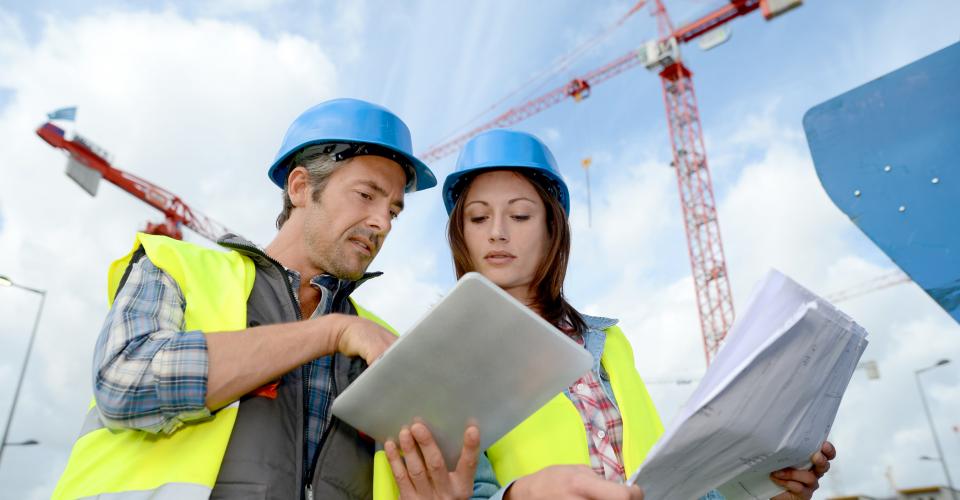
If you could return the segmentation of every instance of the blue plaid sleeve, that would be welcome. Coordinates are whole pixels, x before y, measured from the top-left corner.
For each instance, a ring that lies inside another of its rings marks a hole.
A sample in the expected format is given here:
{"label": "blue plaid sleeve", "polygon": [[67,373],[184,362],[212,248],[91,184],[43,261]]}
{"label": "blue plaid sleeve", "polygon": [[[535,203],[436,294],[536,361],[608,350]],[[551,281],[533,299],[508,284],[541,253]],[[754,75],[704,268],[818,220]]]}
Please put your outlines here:
{"label": "blue plaid sleeve", "polygon": [[126,281],[118,292],[98,338],[93,360],[94,392],[101,419],[109,428],[132,428],[154,433],[171,433],[187,422],[209,417],[210,413],[205,406],[208,361],[206,339],[201,331],[184,331],[185,300],[177,283],[144,256],[130,267]]}

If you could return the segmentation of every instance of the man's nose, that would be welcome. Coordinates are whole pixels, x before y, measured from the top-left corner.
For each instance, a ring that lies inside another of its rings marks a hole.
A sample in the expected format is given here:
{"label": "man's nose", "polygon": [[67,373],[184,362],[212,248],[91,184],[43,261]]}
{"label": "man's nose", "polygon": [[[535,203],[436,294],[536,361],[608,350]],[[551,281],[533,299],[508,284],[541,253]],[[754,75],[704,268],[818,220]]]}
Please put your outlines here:
{"label": "man's nose", "polygon": [[382,235],[388,234],[392,226],[392,215],[389,209],[385,210],[378,210],[380,209],[371,211],[366,220],[367,227],[379,234]]}

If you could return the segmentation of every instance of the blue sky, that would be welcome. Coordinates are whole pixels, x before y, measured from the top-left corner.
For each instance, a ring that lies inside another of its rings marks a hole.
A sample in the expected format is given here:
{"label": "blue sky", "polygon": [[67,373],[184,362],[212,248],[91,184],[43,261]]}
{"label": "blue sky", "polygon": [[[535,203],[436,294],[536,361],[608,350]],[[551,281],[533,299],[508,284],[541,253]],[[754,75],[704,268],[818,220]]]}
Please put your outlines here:
{"label": "blue sky", "polygon": [[[8,449],[0,466],[0,483],[15,498],[46,498],[62,468],[90,393],[90,352],[105,311],[103,280],[108,262],[128,250],[134,232],[157,215],[114,187],[103,185],[97,198],[88,197],[62,174],[64,158],[32,134],[50,109],[78,104],[77,130],[113,153],[119,166],[171,190],[208,215],[260,243],[271,240],[280,195],[264,176],[287,125],[299,112],[318,101],[341,96],[365,98],[385,105],[407,120],[417,152],[423,150],[621,16],[633,2],[301,2],[278,0],[207,2],[0,2],[0,273],[50,292],[10,439],[38,438],[41,446]],[[692,68],[736,305],[744,305],[752,286],[772,266],[819,293],[831,293],[888,271],[893,265],[831,204],[818,185],[800,123],[808,108],[959,40],[960,5],[951,1],[811,0],[789,14],[768,23],[757,13],[733,22],[730,42],[704,53],[694,45],[683,47],[685,61]],[[658,77],[638,67],[602,84],[582,104],[566,101],[516,127],[542,136],[553,149],[573,192],[574,251],[566,289],[572,301],[586,312],[618,317],[634,345],[637,362],[666,421],[672,417],[692,388],[662,382],[701,375],[704,369],[697,318]],[[955,363],[923,375],[953,477],[960,477],[960,434],[951,431],[960,403],[960,328],[915,286],[905,285],[839,304],[872,333],[865,357],[879,363],[882,379],[870,382],[859,372],[851,383],[833,433],[841,455],[819,494],[889,494],[886,470],[900,487],[943,483],[939,465],[915,457],[935,454],[911,371],[949,356]],[[362,301],[401,329],[410,325],[454,283],[444,239],[445,216],[438,190],[413,194],[373,268],[388,272],[357,292]],[[0,288],[0,410],[8,408],[37,300],[29,294]],[[646,9],[539,90],[544,91],[622,55],[656,34]],[[715,0],[666,0],[676,25],[723,3]],[[593,224],[588,228],[581,157],[592,156]],[[440,179],[452,169],[452,157],[432,165]]]}

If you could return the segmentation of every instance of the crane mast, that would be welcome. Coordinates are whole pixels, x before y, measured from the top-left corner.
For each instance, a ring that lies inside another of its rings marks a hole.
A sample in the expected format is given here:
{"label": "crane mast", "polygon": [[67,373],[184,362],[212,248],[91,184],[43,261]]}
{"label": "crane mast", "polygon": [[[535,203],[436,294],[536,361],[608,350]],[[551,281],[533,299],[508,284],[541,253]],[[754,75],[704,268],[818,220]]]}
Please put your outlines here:
{"label": "crane mast", "polygon": [[715,200],[692,79],[692,73],[682,62],[674,29],[661,0],[655,0],[654,12],[660,33],[660,46],[666,48],[660,61],[663,68],[659,73],[662,85],[669,133],[673,152],[672,165],[676,170],[681,205],[704,348],[707,364],[711,362],[734,320],[734,308],[720,232]]}
{"label": "crane mast", "polygon": [[[661,0],[654,0],[650,7],[658,25],[658,37],[608,63],[540,96],[508,109],[491,120],[431,148],[421,154],[424,161],[435,161],[454,153],[472,137],[489,129],[510,126],[570,98],[579,101],[587,97],[595,86],[628,70],[641,65],[658,73],[661,80],[673,155],[672,165],[676,171],[703,341],[703,346],[707,364],[711,362],[733,322],[735,314],[717,214],[715,200],[692,79],[692,73],[681,61],[679,46],[720,28],[735,18],[760,10],[768,20],[801,5],[803,0],[731,0],[721,7],[695,20],[675,29]],[[631,13],[647,2],[642,0],[631,8]]]}

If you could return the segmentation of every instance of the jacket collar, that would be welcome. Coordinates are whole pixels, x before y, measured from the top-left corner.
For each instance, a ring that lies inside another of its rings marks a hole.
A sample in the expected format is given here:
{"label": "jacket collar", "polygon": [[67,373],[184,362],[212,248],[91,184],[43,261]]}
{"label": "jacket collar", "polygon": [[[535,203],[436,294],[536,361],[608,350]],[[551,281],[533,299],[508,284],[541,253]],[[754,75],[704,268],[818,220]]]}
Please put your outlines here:
{"label": "jacket collar", "polygon": [[[241,236],[231,233],[227,233],[217,240],[218,245],[234,250],[257,260],[264,260],[270,263],[277,265],[287,271],[287,268],[271,257],[258,245]],[[382,275],[382,272],[377,271],[375,272],[366,272],[362,277],[355,281],[344,279],[339,279],[337,289],[343,290],[348,289],[350,294],[356,288],[368,280]],[[328,275],[324,275],[310,278],[312,283],[318,278],[322,278]],[[322,285],[318,281],[317,285]]]}
{"label": "jacket collar", "polygon": [[598,316],[592,316],[584,314],[581,314],[588,328],[592,330],[604,330],[617,324],[618,320],[617,319]]}

